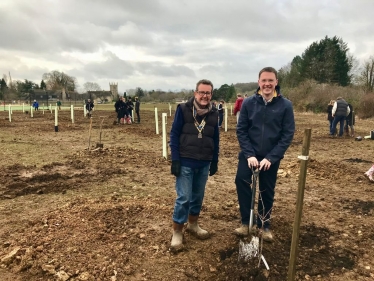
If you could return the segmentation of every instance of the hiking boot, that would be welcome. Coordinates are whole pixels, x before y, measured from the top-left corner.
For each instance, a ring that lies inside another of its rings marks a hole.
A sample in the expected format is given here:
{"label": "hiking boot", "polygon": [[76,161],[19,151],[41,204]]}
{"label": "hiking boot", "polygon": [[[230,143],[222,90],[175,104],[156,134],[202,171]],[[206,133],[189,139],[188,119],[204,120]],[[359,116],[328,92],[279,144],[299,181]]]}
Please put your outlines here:
{"label": "hiking boot", "polygon": [[264,241],[269,242],[273,242],[274,240],[274,238],[270,229],[268,228],[264,228],[262,232],[262,237]]}
{"label": "hiking boot", "polygon": [[201,240],[203,240],[209,238],[210,236],[209,232],[201,228],[200,227],[198,224],[197,219],[198,221],[198,216],[194,216],[190,215],[189,217],[187,226],[186,231],[187,231],[197,238]]}
{"label": "hiking boot", "polygon": [[245,224],[242,224],[241,227],[237,228],[234,230],[234,234],[238,235],[239,236],[248,236],[249,232],[249,226]]}

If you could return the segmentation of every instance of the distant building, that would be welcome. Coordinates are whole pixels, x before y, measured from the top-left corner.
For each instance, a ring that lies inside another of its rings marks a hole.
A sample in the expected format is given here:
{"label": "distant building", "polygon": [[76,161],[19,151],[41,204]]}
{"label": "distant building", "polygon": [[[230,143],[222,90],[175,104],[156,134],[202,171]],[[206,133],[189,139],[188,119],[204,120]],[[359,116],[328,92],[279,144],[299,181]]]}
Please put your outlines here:
{"label": "distant building", "polygon": [[96,103],[104,102],[108,102],[110,103],[114,101],[118,100],[119,95],[118,94],[118,83],[109,83],[109,86],[110,90],[108,91],[100,90],[102,91],[87,91],[84,98],[87,100],[87,99],[91,99],[92,100]]}
{"label": "distant building", "polygon": [[50,100],[55,100],[60,99],[61,93],[61,91],[48,90],[40,89],[34,89],[29,93],[28,93],[24,96],[26,101],[38,100],[39,101],[44,101],[46,102]]}
{"label": "distant building", "polygon": [[118,100],[119,96],[118,91],[118,83],[109,83],[110,90],[112,94],[113,98],[113,99]]}
{"label": "distant building", "polygon": [[111,101],[116,100],[114,97],[112,92],[110,91],[88,91],[85,95],[84,93],[85,99],[90,99],[96,103],[97,102],[113,102]]}
{"label": "distant building", "polygon": [[110,103],[118,99],[118,83],[109,83],[110,91],[102,91],[104,90],[97,91],[89,91],[86,93],[80,94],[75,91],[65,91],[65,89],[57,90],[53,90],[35,89],[25,95],[25,100],[30,101],[35,99],[39,101],[55,101],[60,100],[63,102],[83,102],[88,99],[90,99],[96,103],[101,103],[108,102]]}

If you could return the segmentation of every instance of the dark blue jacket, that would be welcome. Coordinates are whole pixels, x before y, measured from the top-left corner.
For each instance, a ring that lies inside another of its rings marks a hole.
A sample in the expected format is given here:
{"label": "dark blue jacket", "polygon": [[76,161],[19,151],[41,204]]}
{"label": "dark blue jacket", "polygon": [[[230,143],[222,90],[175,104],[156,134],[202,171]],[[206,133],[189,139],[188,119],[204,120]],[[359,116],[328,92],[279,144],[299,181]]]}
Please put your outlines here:
{"label": "dark blue jacket", "polygon": [[244,100],[241,108],[239,120],[237,126],[237,135],[241,151],[247,159],[254,156],[261,159],[266,158],[272,163],[276,162],[283,158],[286,151],[293,139],[295,128],[295,124],[292,103],[281,95],[279,86],[276,87],[277,96],[273,98],[271,102],[265,104],[262,96],[258,93],[259,89],[250,97]]}
{"label": "dark blue jacket", "polygon": [[94,107],[94,103],[92,102],[87,102],[85,106],[86,108],[86,110],[91,111]]}

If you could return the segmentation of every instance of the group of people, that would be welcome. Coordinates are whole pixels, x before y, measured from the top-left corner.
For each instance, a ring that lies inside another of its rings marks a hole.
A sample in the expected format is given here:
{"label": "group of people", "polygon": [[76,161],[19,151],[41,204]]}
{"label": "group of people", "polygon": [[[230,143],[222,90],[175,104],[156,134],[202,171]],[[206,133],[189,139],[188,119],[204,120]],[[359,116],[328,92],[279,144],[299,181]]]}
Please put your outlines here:
{"label": "group of people", "polygon": [[342,137],[344,131],[346,136],[354,137],[355,130],[354,129],[355,121],[355,117],[352,105],[344,100],[342,97],[339,97],[335,100],[330,100],[327,109],[327,119],[329,122],[329,134],[331,137],[335,137],[337,133],[336,127],[339,122],[339,132],[337,136]]}
{"label": "group of people", "polygon": [[135,106],[135,111],[137,115],[137,123],[140,123],[140,111],[139,113],[140,107],[140,102],[138,98],[139,97],[135,97],[135,105],[134,104],[131,97],[128,97],[127,101],[125,97],[123,97],[121,95],[114,105],[116,113],[117,113],[117,123],[118,125],[123,124],[131,124],[132,122],[132,117],[133,111]]}
{"label": "group of people", "polygon": [[[134,104],[131,97],[127,98],[127,102],[125,97],[120,96],[119,100],[114,104],[115,110],[117,112],[117,116],[118,124],[125,124],[123,123],[131,124],[132,114],[134,107],[135,107],[135,112],[137,115],[137,123],[140,123],[140,102],[138,98],[139,97],[135,97],[135,106]],[[86,103],[85,104],[86,114],[87,118],[92,116],[92,112],[94,108],[94,102],[90,100],[92,99],[87,99]],[[34,99],[32,106],[34,110],[38,110],[39,108],[39,104],[36,99],[35,101]],[[59,99],[56,104],[57,108],[61,111],[61,102]]]}
{"label": "group of people", "polygon": [[[37,100],[34,100],[32,106],[36,112],[37,110],[38,112],[39,106],[39,104]],[[61,110],[61,102],[59,99],[56,103],[56,105],[58,108],[58,110]]]}
{"label": "group of people", "polygon": [[[261,231],[264,241],[273,241],[270,219],[273,206],[277,173],[281,160],[292,141],[295,130],[295,124],[292,103],[282,96],[278,84],[277,71],[271,67],[267,67],[259,71],[258,88],[253,95],[242,101],[236,132],[241,151],[238,156],[238,163],[235,181],[241,219],[241,226],[235,229],[234,233],[239,236],[245,236],[257,229]],[[204,79],[197,82],[193,97],[185,103],[178,105],[170,134],[170,144],[172,161],[171,172],[176,178],[175,187],[177,196],[175,202],[172,218],[173,224],[173,233],[171,243],[171,248],[177,250],[183,247],[183,230],[186,222],[186,231],[200,239],[207,239],[210,235],[208,231],[200,227],[198,222],[203,202],[206,183],[209,176],[213,176],[218,171],[219,143],[220,111],[211,102],[213,87],[212,82]],[[251,182],[253,169],[259,169],[259,188],[258,213],[257,220],[253,229],[249,229],[250,213],[250,204],[252,195]],[[266,111],[266,120],[264,116],[264,112],[268,106],[271,110]]]}

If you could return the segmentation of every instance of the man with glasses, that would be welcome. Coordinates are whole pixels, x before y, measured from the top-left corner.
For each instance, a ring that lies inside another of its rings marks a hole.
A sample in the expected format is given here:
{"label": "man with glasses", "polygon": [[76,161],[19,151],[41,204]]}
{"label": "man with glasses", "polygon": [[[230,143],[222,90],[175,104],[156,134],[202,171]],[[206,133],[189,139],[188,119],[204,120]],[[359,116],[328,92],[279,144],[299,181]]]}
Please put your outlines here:
{"label": "man with glasses", "polygon": [[212,106],[211,102],[213,87],[212,81],[203,79],[198,81],[193,97],[183,104],[178,105],[172,126],[170,136],[170,144],[172,160],[171,172],[176,178],[176,189],[177,197],[175,201],[173,216],[173,234],[171,244],[172,250],[180,250],[183,246],[183,226],[188,221],[186,230],[199,239],[208,239],[209,233],[198,225],[198,219],[201,211],[208,175],[212,176],[217,172],[219,147],[218,113],[216,108]]}
{"label": "man with glasses", "polygon": [[273,206],[277,173],[281,160],[292,141],[295,129],[295,124],[292,103],[281,95],[277,77],[277,73],[275,69],[271,67],[265,67],[259,73],[258,88],[254,94],[243,101],[240,115],[237,127],[237,136],[241,150],[239,154],[239,161],[235,180],[240,210],[242,227],[235,229],[234,233],[240,236],[245,236],[256,229],[249,229],[250,213],[250,207],[252,195],[251,185],[252,169],[259,169],[259,194],[257,214],[257,226],[262,232],[263,241],[273,242],[273,236],[270,230],[270,219]]}

